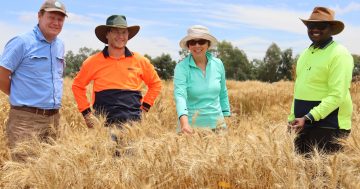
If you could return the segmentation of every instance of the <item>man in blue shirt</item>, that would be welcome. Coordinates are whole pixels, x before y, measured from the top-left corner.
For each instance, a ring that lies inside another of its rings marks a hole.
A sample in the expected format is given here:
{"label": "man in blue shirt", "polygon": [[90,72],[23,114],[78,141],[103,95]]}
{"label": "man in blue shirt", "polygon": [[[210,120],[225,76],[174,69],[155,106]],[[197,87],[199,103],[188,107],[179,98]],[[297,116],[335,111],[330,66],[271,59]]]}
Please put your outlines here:
{"label": "man in blue shirt", "polygon": [[[64,47],[63,42],[56,36],[61,32],[66,15],[66,11],[65,7],[61,2],[53,0],[46,0],[40,8],[38,15],[38,23],[32,31],[12,38],[6,45],[2,56],[0,60],[0,90],[9,96],[11,106],[8,119],[6,131],[9,147],[14,148],[17,143],[28,139],[35,135],[42,141],[46,141],[50,138],[55,138],[59,124],[59,109],[61,106],[61,101],[63,86],[63,74],[65,65],[64,60]],[[24,160],[24,156],[20,154],[12,154],[13,160]]]}

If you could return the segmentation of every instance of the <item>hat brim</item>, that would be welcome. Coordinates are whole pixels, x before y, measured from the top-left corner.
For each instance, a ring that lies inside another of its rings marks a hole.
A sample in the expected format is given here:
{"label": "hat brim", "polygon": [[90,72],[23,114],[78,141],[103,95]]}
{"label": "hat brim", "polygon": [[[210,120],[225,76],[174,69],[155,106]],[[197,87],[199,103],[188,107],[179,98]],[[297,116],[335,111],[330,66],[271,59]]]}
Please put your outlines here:
{"label": "hat brim", "polygon": [[216,47],[217,43],[218,43],[216,38],[213,36],[209,34],[201,34],[197,35],[188,35],[183,38],[179,43],[180,47],[183,49],[188,49],[186,42],[193,39],[205,39],[211,42],[210,43],[209,49],[214,48]]}
{"label": "hat brim", "polygon": [[140,26],[136,25],[134,26],[125,27],[121,26],[112,26],[104,25],[100,25],[95,28],[95,33],[98,39],[102,42],[106,44],[108,44],[108,41],[106,37],[107,32],[112,28],[127,28],[128,30],[128,40],[129,40],[135,36],[139,31],[140,30]]}
{"label": "hat brim", "polygon": [[336,20],[331,21],[317,20],[309,20],[301,19],[300,17],[300,19],[306,26],[309,23],[314,22],[312,23],[317,22],[327,22],[331,24],[332,35],[336,35],[342,32],[343,31],[345,26],[343,22]]}

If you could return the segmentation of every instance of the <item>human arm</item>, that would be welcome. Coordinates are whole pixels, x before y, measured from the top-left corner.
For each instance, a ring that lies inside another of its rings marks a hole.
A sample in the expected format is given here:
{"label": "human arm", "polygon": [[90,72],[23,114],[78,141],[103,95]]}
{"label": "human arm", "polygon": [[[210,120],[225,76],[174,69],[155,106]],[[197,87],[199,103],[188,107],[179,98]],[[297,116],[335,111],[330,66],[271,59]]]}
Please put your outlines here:
{"label": "human arm", "polygon": [[188,119],[187,98],[187,75],[188,73],[185,66],[180,63],[176,65],[174,72],[174,76],[173,80],[174,86],[174,97],[176,105],[177,116],[179,120],[181,131],[187,133],[192,133],[192,130]]}
{"label": "human arm", "polygon": [[229,117],[231,115],[230,106],[228,95],[228,93],[226,85],[226,79],[224,66],[225,65],[221,64],[221,80],[220,99],[220,103],[223,115],[226,117]]}
{"label": "human arm", "polygon": [[86,88],[92,79],[92,75],[90,72],[90,68],[86,65],[86,61],[85,61],[82,66],[80,70],[74,79],[72,86],[72,90],[74,95],[75,100],[77,103],[78,108],[79,112],[81,112],[85,120],[86,125],[90,128],[92,128],[94,124],[91,123],[95,122],[91,119],[94,118],[94,117],[91,111],[90,104],[90,103],[87,98],[86,93]]}
{"label": "human arm", "polygon": [[9,96],[10,92],[11,80],[11,76],[12,72],[14,72],[21,63],[25,49],[24,51],[24,44],[23,40],[19,37],[14,37],[16,38],[11,39],[6,45],[4,49],[3,54],[0,59],[0,90]]}
{"label": "human arm", "polygon": [[0,90],[6,94],[7,95],[11,94],[10,93],[10,81],[11,71],[1,66],[0,67]]}
{"label": "human arm", "polygon": [[192,134],[193,132],[193,131],[190,125],[188,120],[188,116],[186,115],[181,115],[179,119],[181,132],[188,134]]}
{"label": "human arm", "polygon": [[310,110],[309,114],[313,117],[313,121],[318,121],[325,118],[332,112],[338,108],[344,101],[349,92],[349,89],[351,84],[353,65],[353,60],[351,54],[340,54],[342,55],[335,56],[332,60],[329,66],[328,83],[327,82],[328,90],[328,95],[322,99],[319,105]]}
{"label": "human arm", "polygon": [[146,112],[149,111],[149,110],[154,103],[155,99],[157,98],[160,93],[162,86],[161,80],[160,79],[154,67],[150,62],[149,60],[145,58],[143,66],[142,65],[143,71],[142,78],[145,84],[147,85],[148,89],[146,93],[143,98],[142,102],[141,109]]}

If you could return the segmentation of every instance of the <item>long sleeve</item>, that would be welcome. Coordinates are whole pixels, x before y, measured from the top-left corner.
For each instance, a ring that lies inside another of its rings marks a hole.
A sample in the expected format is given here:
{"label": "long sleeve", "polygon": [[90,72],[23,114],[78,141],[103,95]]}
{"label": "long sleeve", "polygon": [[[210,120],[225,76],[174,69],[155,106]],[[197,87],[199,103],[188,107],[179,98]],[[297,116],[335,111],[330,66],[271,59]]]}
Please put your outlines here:
{"label": "long sleeve", "polygon": [[161,90],[162,86],[161,81],[154,67],[149,61],[147,58],[146,60],[143,67],[143,74],[142,78],[145,84],[147,85],[148,89],[145,95],[144,94],[143,102],[146,103],[151,106],[153,105],[155,100],[159,94]]}
{"label": "long sleeve", "polygon": [[224,66],[225,65],[221,64],[221,82],[220,99],[220,103],[223,115],[226,116],[230,116],[231,114],[228,95],[226,84],[226,79]]}
{"label": "long sleeve", "polygon": [[291,107],[291,111],[289,115],[288,116],[288,122],[291,122],[295,120],[294,107],[294,101],[293,99]]}
{"label": "long sleeve", "polygon": [[312,109],[310,112],[316,121],[323,119],[340,106],[340,105],[345,99],[350,87],[352,75],[353,65],[353,61],[352,56],[344,54],[345,55],[340,55],[336,57],[330,66],[329,78],[328,83],[329,89],[328,96],[322,100],[320,104]]}
{"label": "long sleeve", "polygon": [[90,108],[90,103],[87,98],[86,93],[86,87],[90,82],[92,79],[91,73],[89,69],[91,69],[87,66],[86,62],[88,62],[86,60],[83,64],[83,65],[78,73],[75,78],[72,85],[72,90],[76,101],[78,106],[78,110],[81,112],[82,112],[87,109]]}
{"label": "long sleeve", "polygon": [[182,115],[188,115],[187,100],[187,75],[188,73],[186,69],[183,64],[179,63],[178,63],[175,68],[174,73],[174,80],[173,78],[174,86],[174,95],[176,106],[176,107],[178,118]]}

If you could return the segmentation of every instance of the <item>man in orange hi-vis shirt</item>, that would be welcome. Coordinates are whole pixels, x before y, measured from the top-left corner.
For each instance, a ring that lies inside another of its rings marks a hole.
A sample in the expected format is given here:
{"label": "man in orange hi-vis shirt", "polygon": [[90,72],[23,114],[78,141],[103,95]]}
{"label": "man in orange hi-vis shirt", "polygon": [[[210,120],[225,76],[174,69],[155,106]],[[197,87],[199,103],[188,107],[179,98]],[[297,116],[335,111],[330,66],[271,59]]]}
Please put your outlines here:
{"label": "man in orange hi-vis shirt", "polygon": [[[140,26],[127,26],[126,17],[121,15],[112,15],[107,20],[105,25],[96,26],[95,33],[98,39],[107,45],[102,52],[97,53],[87,58],[84,62],[73,83],[72,88],[79,110],[84,117],[87,126],[91,129],[94,125],[96,120],[91,110],[91,104],[97,114],[102,114],[106,115],[106,126],[112,124],[120,124],[129,121],[133,121],[140,120],[142,111],[148,111],[153,104],[161,89],[161,81],[152,64],[146,58],[135,52],[130,51],[126,46],[128,40],[135,36],[139,32]],[[87,100],[86,93],[86,86],[93,80],[92,103]],[[147,85],[148,89],[146,94],[142,98],[141,87],[143,82]]]}

